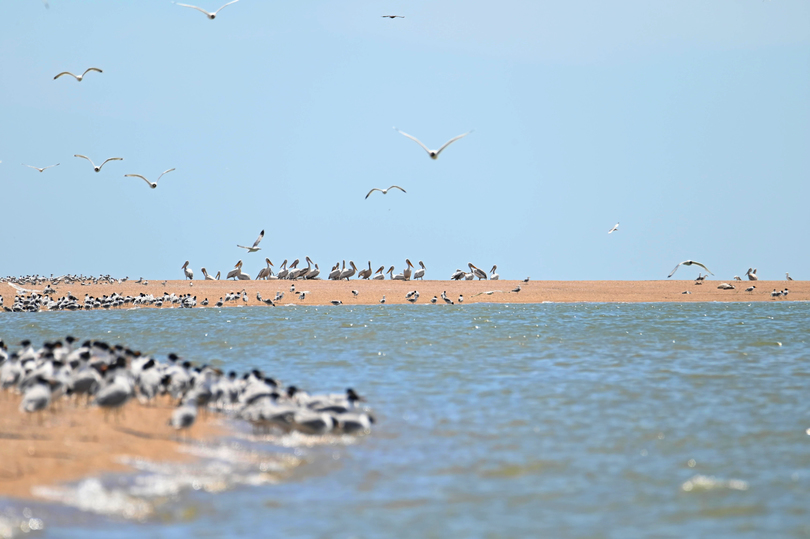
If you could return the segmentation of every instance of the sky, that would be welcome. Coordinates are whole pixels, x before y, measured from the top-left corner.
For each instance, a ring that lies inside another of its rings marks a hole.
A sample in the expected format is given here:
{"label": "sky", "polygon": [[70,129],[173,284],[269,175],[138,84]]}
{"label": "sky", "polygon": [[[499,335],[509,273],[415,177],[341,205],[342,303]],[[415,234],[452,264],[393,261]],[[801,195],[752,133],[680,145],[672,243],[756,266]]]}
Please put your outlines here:
{"label": "sky", "polygon": [[[79,273],[166,279],[183,278],[182,262],[225,274],[239,259],[254,277],[268,256],[275,264],[309,255],[325,274],[337,260],[403,269],[405,260],[424,261],[429,279],[444,279],[470,262],[486,270],[496,263],[502,279],[567,280],[598,279],[664,279],[679,261],[701,261],[721,280],[757,267],[761,279],[810,278],[810,251],[807,246],[810,163],[810,3],[805,0],[591,0],[545,1],[422,0],[277,2],[242,0],[223,9],[215,20],[165,0],[95,1],[13,0],[0,19],[0,219],[0,275]],[[392,127],[414,135],[432,149],[473,128],[475,132],[447,148],[436,161]],[[52,78],[61,71],[80,72],[91,66],[103,69],[78,83],[70,77]],[[235,245],[251,244],[264,228],[263,250],[249,255]],[[407,191],[365,197],[370,188],[399,185]],[[73,154],[85,154],[97,163],[118,155],[99,172]],[[154,190],[129,173],[153,179],[174,166]],[[702,269],[682,267],[673,278],[692,279]],[[225,0],[191,0],[211,11]],[[60,165],[40,173],[21,164]]]}

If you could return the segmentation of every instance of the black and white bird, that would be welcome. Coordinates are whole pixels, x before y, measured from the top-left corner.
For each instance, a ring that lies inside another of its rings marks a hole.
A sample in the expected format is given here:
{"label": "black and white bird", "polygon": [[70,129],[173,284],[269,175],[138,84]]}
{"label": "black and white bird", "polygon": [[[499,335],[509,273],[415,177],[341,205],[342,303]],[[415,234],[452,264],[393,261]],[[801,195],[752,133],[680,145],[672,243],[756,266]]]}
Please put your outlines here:
{"label": "black and white bird", "polygon": [[94,67],[90,67],[84,71],[81,75],[76,75],[70,72],[65,71],[58,74],[54,77],[54,81],[55,80],[64,75],[69,75],[75,78],[79,82],[81,82],[87,73],[93,71],[103,73],[102,70]]}
{"label": "black and white bird", "polygon": [[384,304],[386,303],[386,297],[384,294],[381,300],[379,300],[379,303]]}
{"label": "black and white bird", "polygon": [[752,286],[745,289],[746,292],[753,292],[757,286],[753,285]]}
{"label": "black and white bird", "polygon": [[678,269],[681,265],[687,266],[698,265],[704,269],[710,274],[714,275],[706,266],[698,262],[691,260],[686,260],[686,261],[679,263],[668,276],[669,279]]}
{"label": "black and white bird", "polygon": [[403,193],[407,192],[402,188],[396,185],[393,185],[386,189],[374,188],[373,188],[369,191],[365,198],[366,199],[369,197],[372,192],[377,191],[381,192],[384,196],[388,191],[392,189],[398,189],[402,191]]}
{"label": "black and white bird", "polygon": [[153,189],[157,188],[157,184],[160,179],[164,175],[175,170],[175,167],[167,170],[162,173],[155,182],[151,182],[143,176],[139,174],[125,174],[124,177],[137,177],[142,179]]}
{"label": "black and white bird", "polygon": [[619,226],[619,222],[617,222],[615,226],[608,231],[608,234],[614,233],[613,232],[618,230]]}
{"label": "black and white bird", "polygon": [[394,127],[395,130],[414,141],[418,144],[427,152],[431,159],[436,160],[441,152],[451,144],[456,141],[464,137],[473,132],[473,130],[463,134],[457,136],[451,139],[442,146],[437,150],[432,150],[425,146],[423,143],[413,136],[406,133]]}
{"label": "black and white bird", "polygon": [[405,18],[404,16],[394,15],[383,15],[382,18],[387,18],[391,19],[400,18]]}
{"label": "black and white bird", "polygon": [[106,162],[112,161],[123,160],[123,158],[117,157],[108,158],[103,162],[99,165],[95,165],[95,164],[89,157],[82,155],[78,154],[74,154],[74,157],[82,158],[89,161],[93,167],[95,172],[99,172]]}
{"label": "black and white bird", "polygon": [[337,306],[338,305],[342,305],[342,301],[338,300],[331,300],[331,302],[332,304]]}
{"label": "black and white bird", "polygon": [[266,231],[262,230],[260,234],[251,247],[241,246],[243,245],[237,245],[237,247],[245,249],[250,253],[255,252],[262,249],[258,245],[262,240]]}
{"label": "black and white bird", "polygon": [[195,9],[205,14],[210,20],[214,20],[219,12],[226,7],[237,2],[239,0],[233,0],[225,4],[215,11],[213,12],[209,12],[199,7],[191,5],[186,4],[178,3],[176,5],[189,8]]}

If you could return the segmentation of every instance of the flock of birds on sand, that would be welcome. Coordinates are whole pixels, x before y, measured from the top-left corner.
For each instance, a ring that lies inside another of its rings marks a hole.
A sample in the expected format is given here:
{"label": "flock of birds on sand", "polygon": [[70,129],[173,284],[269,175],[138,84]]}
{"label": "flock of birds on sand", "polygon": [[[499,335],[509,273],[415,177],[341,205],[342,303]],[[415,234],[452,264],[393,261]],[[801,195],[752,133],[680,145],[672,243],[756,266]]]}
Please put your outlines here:
{"label": "flock of birds on sand", "polygon": [[286,433],[294,431],[312,435],[369,433],[374,420],[371,410],[364,405],[365,399],[350,388],[343,394],[311,394],[293,385],[284,387],[281,381],[254,369],[240,376],[234,370],[226,374],[208,365],[195,365],[172,353],[164,361],[120,345],[112,346],[102,341],[86,341],[80,344],[75,338],[68,336],[63,341],[47,342],[37,349],[27,339],[21,342],[17,350],[10,352],[0,339],[0,387],[5,391],[22,395],[19,409],[22,413],[43,415],[48,412],[56,415],[62,406],[97,408],[104,411],[105,421],[111,413],[118,422],[123,407],[134,400],[145,406],[152,406],[161,401],[176,405],[168,424],[176,430],[189,429],[196,421],[200,410],[215,412],[250,423],[255,433],[275,431]]}

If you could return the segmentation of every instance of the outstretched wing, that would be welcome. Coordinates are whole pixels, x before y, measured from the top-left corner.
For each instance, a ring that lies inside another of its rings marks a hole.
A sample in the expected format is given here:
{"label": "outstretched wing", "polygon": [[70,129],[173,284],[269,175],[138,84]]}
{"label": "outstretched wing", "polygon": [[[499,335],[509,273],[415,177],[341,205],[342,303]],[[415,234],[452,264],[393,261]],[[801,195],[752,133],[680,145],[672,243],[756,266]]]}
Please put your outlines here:
{"label": "outstretched wing", "polygon": [[473,130],[472,130],[468,132],[457,136],[451,139],[442,146],[436,153],[437,157],[444,149],[457,140],[458,140],[464,137],[473,132]]}
{"label": "outstretched wing", "polygon": [[83,158],[89,161],[94,168],[95,166],[95,165],[92,160],[88,157],[83,155],[78,154],[74,154],[74,158],[75,157]]}
{"label": "outstretched wing", "polygon": [[248,250],[250,250],[250,247],[242,246],[237,244],[237,247],[242,248]]}
{"label": "outstretched wing", "polygon": [[88,72],[93,71],[101,73],[103,73],[103,71],[101,69],[93,67],[89,67],[91,68],[86,69],[84,73],[82,75],[83,78]]}
{"label": "outstretched wing", "polygon": [[192,8],[197,10],[203,13],[207,16],[210,16],[211,14],[205,10],[199,7],[191,5],[179,3],[175,4],[182,7]]}
{"label": "outstretched wing", "polygon": [[157,183],[163,175],[164,175],[170,172],[175,170],[175,168],[171,168],[163,172],[158,178],[155,182],[157,185]]}
{"label": "outstretched wing", "polygon": [[382,190],[378,188],[372,188],[368,193],[365,198],[366,200],[370,195],[371,193],[375,191],[379,191],[382,192]]}
{"label": "outstretched wing", "polygon": [[668,276],[667,278],[670,278],[677,270],[682,264],[683,263],[679,263]]}
{"label": "outstretched wing", "polygon": [[409,138],[417,143],[430,155],[430,150],[420,141],[416,138],[394,127],[395,131],[396,130],[403,135]]}
{"label": "outstretched wing", "polygon": [[406,193],[406,191],[402,188],[398,186],[394,185],[391,186],[387,189],[389,190],[395,188],[400,190],[404,193]]}
{"label": "outstretched wing", "polygon": [[692,263],[701,267],[707,271],[710,274],[714,275],[706,266],[698,262],[694,261]]}
{"label": "outstretched wing", "polygon": [[112,157],[114,158],[109,158],[104,161],[99,167],[100,170],[104,165],[105,164],[110,161],[123,160],[123,158],[117,157]]}
{"label": "outstretched wing", "polygon": [[72,73],[70,72],[62,72],[60,73],[54,77],[54,81],[63,75],[69,75],[77,79],[78,81],[78,77]]}
{"label": "outstretched wing", "polygon": [[255,242],[254,241],[253,248],[256,248],[262,240],[264,236],[265,231],[263,229]]}
{"label": "outstretched wing", "polygon": [[222,6],[214,12],[214,16],[215,15],[220,11],[226,7],[232,4],[237,2],[239,0],[231,0],[233,1],[229,2]]}
{"label": "outstretched wing", "polygon": [[141,175],[137,174],[126,174],[123,176],[128,177],[135,177],[139,178],[143,180],[151,187],[152,187],[152,184],[148,179]]}

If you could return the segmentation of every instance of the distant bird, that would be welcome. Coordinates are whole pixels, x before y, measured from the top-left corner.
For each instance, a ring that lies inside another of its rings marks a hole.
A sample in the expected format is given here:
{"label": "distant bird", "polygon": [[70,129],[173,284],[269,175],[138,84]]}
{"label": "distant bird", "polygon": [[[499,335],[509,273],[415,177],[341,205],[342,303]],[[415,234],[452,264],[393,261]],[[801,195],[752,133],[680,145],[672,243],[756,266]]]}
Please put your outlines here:
{"label": "distant bird", "polygon": [[394,127],[393,128],[403,135],[411,139],[421,146],[428,154],[432,159],[436,160],[441,152],[448,146],[454,142],[464,137],[473,132],[473,130],[463,134],[457,136],[451,139],[442,146],[437,150],[431,150],[428,148],[420,141],[416,138]]}
{"label": "distant bird", "polygon": [[401,190],[404,194],[405,193],[407,192],[402,188],[398,186],[394,185],[393,185],[386,189],[374,188],[369,191],[365,198],[366,199],[369,197],[371,193],[375,191],[379,191],[383,194],[385,195],[390,190],[394,188]]}
{"label": "distant bird", "polygon": [[24,166],[37,170],[41,173],[42,172],[47,169],[59,166],[59,163],[41,168],[29,165],[23,163]]}
{"label": "distant bird", "polygon": [[258,247],[259,244],[262,240],[265,233],[264,229],[260,233],[260,234],[252,246],[253,247],[248,247],[240,245],[237,245],[237,247],[245,249],[250,253],[255,252],[262,249]]}
{"label": "distant bird", "polygon": [[741,278],[739,276],[735,275],[734,278],[734,280],[739,281],[741,281]]}
{"label": "distant bird", "polygon": [[608,234],[614,233],[613,232],[618,230],[619,227],[619,223],[617,222],[615,226],[611,229],[608,232]]}
{"label": "distant bird", "polygon": [[667,278],[670,278],[676,272],[678,268],[682,265],[686,266],[697,265],[705,269],[710,274],[714,275],[706,266],[698,262],[690,260],[688,260],[678,264],[674,269],[668,276]]}
{"label": "distant bird", "polygon": [[464,300],[463,295],[459,295],[458,302],[459,303],[463,303]]}
{"label": "distant bird", "polygon": [[379,299],[379,303],[383,304],[386,303],[386,296],[384,295],[380,301]]}
{"label": "distant bird", "polygon": [[691,294],[691,292],[687,290],[687,291],[682,292],[682,294]]}
{"label": "distant bird", "polygon": [[70,72],[62,72],[55,76],[54,81],[63,75],[68,75],[73,76],[80,83],[88,72],[95,71],[103,74],[103,70],[93,67],[91,67],[86,70],[80,75],[76,75]]}
{"label": "distant bird", "polygon": [[523,280],[524,283],[528,283],[530,281],[530,277],[528,277]]}
{"label": "distant bird", "polygon": [[727,283],[722,283],[716,288],[724,290],[731,290],[736,288],[732,285]]}
{"label": "distant bird", "polygon": [[176,430],[188,429],[193,425],[197,417],[197,408],[192,403],[182,402],[173,412],[169,424]]}
{"label": "distant bird", "polygon": [[359,293],[360,292],[356,290],[352,290],[352,294],[353,294],[355,298],[358,297]]}
{"label": "distant bird", "polygon": [[745,289],[746,292],[753,292],[757,286],[753,285],[752,286]]}
{"label": "distant bird", "polygon": [[175,168],[171,168],[163,172],[158,178],[155,182],[151,182],[143,176],[138,174],[125,174],[124,177],[137,177],[142,179],[153,189],[157,188],[157,183],[160,179],[164,175],[175,170]]}
{"label": "distant bird", "polygon": [[437,296],[434,295],[432,299],[429,301],[433,304],[436,304],[438,299]]}
{"label": "distant bird", "polygon": [[419,261],[419,266],[420,264],[421,268],[413,273],[413,279],[423,279],[424,276],[426,271],[426,267],[422,261]]}
{"label": "distant bird", "polygon": [[101,165],[95,165],[92,160],[88,157],[83,155],[78,154],[74,154],[74,158],[75,157],[83,158],[89,161],[93,167],[95,172],[99,172],[100,170],[106,163],[110,161],[123,160],[123,158],[118,157],[114,157],[106,159]]}
{"label": "distant bird", "polygon": [[382,18],[387,18],[391,19],[400,18],[405,18],[404,16],[394,15],[383,15]]}
{"label": "distant bird", "polygon": [[788,272],[786,272],[786,280],[792,281],[795,280],[791,277],[790,277]]}
{"label": "distant bird", "polygon": [[187,260],[182,267],[184,271],[185,277],[187,279],[193,279],[193,270],[187,266],[189,266],[189,261]]}
{"label": "distant bird", "polygon": [[758,280],[758,276],[756,275],[757,269],[753,267],[753,272],[751,268],[750,267],[746,273],[747,276],[750,281],[756,281]]}
{"label": "distant bird", "polygon": [[497,265],[493,265],[492,269],[491,270],[490,280],[499,280],[499,274],[496,273],[497,267]]}
{"label": "distant bird", "polygon": [[342,301],[338,300],[331,300],[331,302],[332,304],[337,306],[342,304]]}
{"label": "distant bird", "polygon": [[233,0],[225,4],[215,11],[213,12],[209,12],[203,9],[196,6],[186,4],[178,3],[176,5],[189,8],[195,9],[205,14],[210,20],[214,20],[219,12],[226,7],[237,2],[239,0]]}
{"label": "distant bird", "polygon": [[519,284],[517,287],[512,290],[510,292],[517,293],[521,291],[521,287]]}

